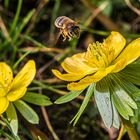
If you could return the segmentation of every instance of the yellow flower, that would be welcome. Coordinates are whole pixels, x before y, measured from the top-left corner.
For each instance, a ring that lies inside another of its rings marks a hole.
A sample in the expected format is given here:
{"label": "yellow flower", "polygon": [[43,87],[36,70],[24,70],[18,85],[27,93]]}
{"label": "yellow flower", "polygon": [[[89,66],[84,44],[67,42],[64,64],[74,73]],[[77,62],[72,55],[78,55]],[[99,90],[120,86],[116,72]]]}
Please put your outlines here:
{"label": "yellow flower", "polygon": [[61,65],[63,68],[67,73],[65,74],[60,73],[58,70],[52,70],[53,74],[59,78],[65,81],[77,81],[71,83],[66,86],[70,90],[81,90],[85,88],[91,84],[99,81],[110,73],[116,73],[120,71],[126,67],[129,64],[136,60],[140,55],[140,38],[136,39],[129,44],[125,47],[126,41],[125,39],[120,33],[116,32],[111,32],[111,34],[107,39],[103,41],[103,43],[96,42],[89,45],[87,51],[83,53],[79,53],[74,55],[71,57],[65,59],[62,63]]}
{"label": "yellow flower", "polygon": [[0,62],[0,105],[0,114],[1,114],[6,111],[9,105],[9,102],[13,102],[19,99],[24,96],[25,92],[26,94],[27,87],[31,82],[35,76],[36,72],[35,62],[33,60],[29,60],[17,75],[13,79],[13,74],[11,69],[6,63],[2,62]]}

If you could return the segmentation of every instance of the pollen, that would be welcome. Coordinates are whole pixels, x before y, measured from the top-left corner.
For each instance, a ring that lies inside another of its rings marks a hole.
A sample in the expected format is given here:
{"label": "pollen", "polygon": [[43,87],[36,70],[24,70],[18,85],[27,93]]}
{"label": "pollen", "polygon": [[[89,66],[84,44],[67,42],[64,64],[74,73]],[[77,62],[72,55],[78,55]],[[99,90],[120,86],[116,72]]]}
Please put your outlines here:
{"label": "pollen", "polygon": [[107,67],[112,61],[114,57],[114,53],[115,53],[114,49],[109,47],[107,43],[105,41],[102,43],[97,42],[90,44],[89,45],[87,51],[85,54],[85,58],[90,65],[95,67],[95,66],[102,69],[103,68]]}

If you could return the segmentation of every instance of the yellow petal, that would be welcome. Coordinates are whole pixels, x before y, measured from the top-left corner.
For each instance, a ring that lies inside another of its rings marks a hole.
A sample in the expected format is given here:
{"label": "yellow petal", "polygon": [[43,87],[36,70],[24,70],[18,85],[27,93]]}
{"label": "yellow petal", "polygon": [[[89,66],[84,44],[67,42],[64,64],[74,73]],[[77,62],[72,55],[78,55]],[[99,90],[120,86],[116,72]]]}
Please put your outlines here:
{"label": "yellow petal", "polygon": [[6,89],[3,87],[4,86],[0,84],[0,97],[1,97],[5,96],[7,92],[6,93]]}
{"label": "yellow petal", "polygon": [[5,97],[0,97],[0,114],[4,113],[8,107],[9,103],[8,99]]}
{"label": "yellow petal", "polygon": [[120,71],[126,67],[127,63],[127,59],[125,58],[122,59],[117,62],[116,63],[114,69],[113,68],[112,73],[115,73]]}
{"label": "yellow petal", "polygon": [[8,88],[11,83],[13,79],[13,74],[11,68],[5,63],[4,62],[0,62],[0,83],[3,87],[4,88],[8,89],[7,88],[7,86]]}
{"label": "yellow petal", "polygon": [[136,39],[130,43],[129,44],[122,52],[114,62],[115,63],[120,60],[124,58],[128,59],[127,60],[126,66],[127,65],[131,63],[137,59],[140,55],[140,38],[139,38],[137,39]]}
{"label": "yellow petal", "polygon": [[105,42],[107,45],[108,46],[110,47],[108,48],[113,48],[115,50],[114,59],[116,58],[125,46],[126,42],[125,38],[118,32],[113,31],[112,33],[111,31],[111,35],[108,37],[107,38],[105,41]]}
{"label": "yellow petal", "polygon": [[33,60],[29,60],[20,71],[16,76],[13,81],[12,85],[11,90],[16,89],[18,89],[22,87],[26,87],[31,83],[34,78],[36,73],[36,69],[35,62]]}
{"label": "yellow petal", "polygon": [[19,99],[24,96],[27,90],[27,88],[23,87],[22,88],[18,88],[17,90],[10,91],[7,95],[7,97],[9,101],[15,101]]}
{"label": "yellow petal", "polygon": [[66,81],[76,81],[82,78],[83,76],[84,78],[84,75],[70,74],[62,74],[57,70],[52,70],[53,74],[60,79]]}
{"label": "yellow petal", "polygon": [[[87,60],[85,58],[85,53],[80,53],[76,54],[71,57],[67,58],[63,61],[61,65],[62,65],[63,69],[67,72],[71,74],[82,75],[90,74],[95,72],[96,70],[97,72],[97,67],[93,67],[93,65],[91,68],[90,64],[89,66]],[[89,59],[88,61],[90,61]]]}
{"label": "yellow petal", "polygon": [[67,88],[70,90],[81,90],[85,88],[91,84],[92,83],[98,82],[99,81],[110,73],[113,72],[111,71],[117,67],[117,64],[113,65],[112,65],[103,70],[101,70],[92,75],[88,76],[87,76],[78,82],[74,82],[67,85]]}

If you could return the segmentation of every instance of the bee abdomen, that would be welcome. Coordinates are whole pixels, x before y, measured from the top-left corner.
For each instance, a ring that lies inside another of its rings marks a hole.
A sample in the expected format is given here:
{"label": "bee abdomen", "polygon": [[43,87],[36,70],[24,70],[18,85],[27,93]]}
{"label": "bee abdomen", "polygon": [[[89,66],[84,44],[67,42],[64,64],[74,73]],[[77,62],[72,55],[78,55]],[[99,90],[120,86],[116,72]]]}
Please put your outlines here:
{"label": "bee abdomen", "polygon": [[65,23],[65,21],[66,23],[68,19],[69,21],[69,18],[65,16],[62,16],[58,17],[55,21],[55,26],[59,28],[66,28],[64,27]]}

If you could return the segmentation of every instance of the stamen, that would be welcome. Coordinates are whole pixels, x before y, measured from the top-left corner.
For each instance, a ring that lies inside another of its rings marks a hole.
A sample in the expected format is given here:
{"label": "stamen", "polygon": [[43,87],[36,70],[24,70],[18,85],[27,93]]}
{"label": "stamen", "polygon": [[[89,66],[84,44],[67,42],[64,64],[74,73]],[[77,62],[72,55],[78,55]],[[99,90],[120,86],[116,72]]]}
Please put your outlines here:
{"label": "stamen", "polygon": [[95,67],[95,66],[99,68],[107,67],[111,62],[115,52],[113,48],[110,48],[110,45],[109,47],[104,39],[103,43],[100,43],[98,42],[90,44],[88,48],[86,54],[85,52],[85,57],[84,57],[88,64],[90,64],[90,65]]}

